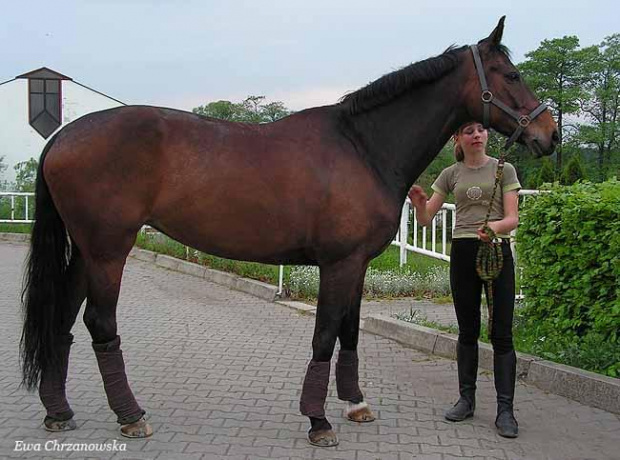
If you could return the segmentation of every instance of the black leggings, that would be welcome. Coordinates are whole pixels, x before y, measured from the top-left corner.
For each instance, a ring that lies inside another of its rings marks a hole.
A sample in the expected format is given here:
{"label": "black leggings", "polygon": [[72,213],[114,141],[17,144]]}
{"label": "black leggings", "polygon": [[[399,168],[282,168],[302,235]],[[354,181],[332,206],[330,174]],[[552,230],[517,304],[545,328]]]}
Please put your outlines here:
{"label": "black leggings", "polygon": [[[473,345],[477,343],[480,334],[481,312],[481,296],[483,284],[476,271],[476,257],[480,241],[472,238],[452,239],[450,270],[450,282],[459,328],[459,343],[463,345]],[[514,264],[509,242],[505,240],[502,244],[502,251],[504,261],[502,271],[493,284],[494,298],[493,303],[494,307],[491,340],[495,354],[503,354],[513,350],[512,332],[515,292]]]}

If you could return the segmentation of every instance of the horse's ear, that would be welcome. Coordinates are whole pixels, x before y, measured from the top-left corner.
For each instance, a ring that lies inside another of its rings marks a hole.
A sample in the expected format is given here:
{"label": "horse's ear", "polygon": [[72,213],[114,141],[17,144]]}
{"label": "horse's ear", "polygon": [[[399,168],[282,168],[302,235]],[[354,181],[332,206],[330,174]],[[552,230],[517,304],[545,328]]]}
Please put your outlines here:
{"label": "horse's ear", "polygon": [[505,16],[502,16],[499,21],[496,27],[487,38],[481,41],[489,42],[491,46],[498,46],[501,42],[503,34],[504,26]]}

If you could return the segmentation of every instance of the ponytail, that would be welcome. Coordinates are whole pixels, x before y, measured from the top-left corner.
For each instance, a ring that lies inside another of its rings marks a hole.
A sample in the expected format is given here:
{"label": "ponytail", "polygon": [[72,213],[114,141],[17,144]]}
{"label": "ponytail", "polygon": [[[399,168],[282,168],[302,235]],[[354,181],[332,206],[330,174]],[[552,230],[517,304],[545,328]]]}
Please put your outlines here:
{"label": "ponytail", "polygon": [[464,159],[464,153],[460,144],[459,143],[455,143],[454,148],[454,155],[457,162],[462,162]]}

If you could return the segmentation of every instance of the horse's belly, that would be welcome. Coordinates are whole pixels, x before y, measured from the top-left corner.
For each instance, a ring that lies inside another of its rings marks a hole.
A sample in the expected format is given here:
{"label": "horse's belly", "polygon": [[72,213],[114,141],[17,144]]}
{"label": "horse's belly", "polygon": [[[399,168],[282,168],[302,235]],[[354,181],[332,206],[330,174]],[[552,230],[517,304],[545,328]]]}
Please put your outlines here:
{"label": "horse's belly", "polygon": [[150,222],[153,226],[181,243],[209,254],[232,259],[275,264],[285,263],[290,264],[313,264],[314,259],[306,241],[305,223],[272,215],[260,215],[255,212],[231,211],[223,213],[213,212],[184,219],[173,219],[163,218]]}

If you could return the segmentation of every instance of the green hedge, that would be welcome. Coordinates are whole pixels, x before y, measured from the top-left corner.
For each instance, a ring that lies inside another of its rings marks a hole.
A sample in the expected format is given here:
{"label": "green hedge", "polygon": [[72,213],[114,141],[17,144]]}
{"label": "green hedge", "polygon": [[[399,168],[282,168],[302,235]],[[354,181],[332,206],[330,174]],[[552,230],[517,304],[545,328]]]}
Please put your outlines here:
{"label": "green hedge", "polygon": [[590,334],[595,334],[610,343],[618,343],[620,334],[620,183],[616,179],[599,184],[579,183],[567,187],[555,185],[549,192],[525,200],[521,213],[517,244],[520,264],[523,268],[522,281],[525,298],[525,315],[533,325],[543,326],[558,333],[583,338]]}

